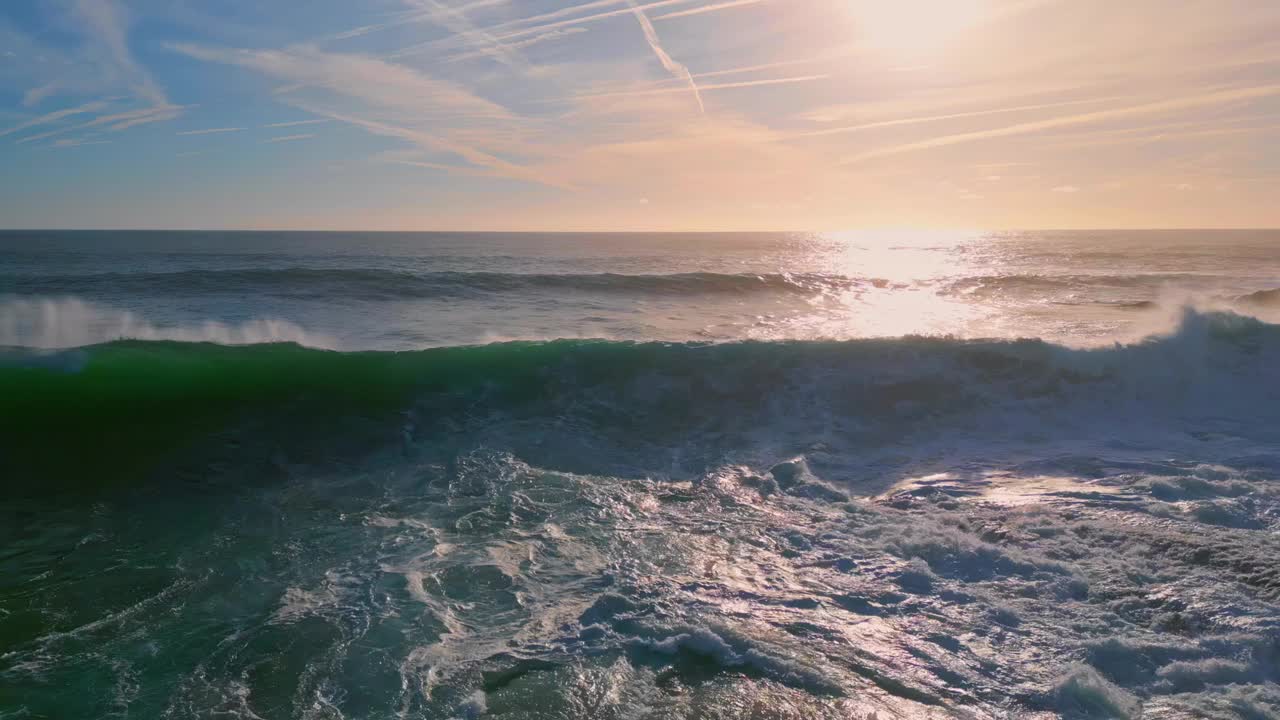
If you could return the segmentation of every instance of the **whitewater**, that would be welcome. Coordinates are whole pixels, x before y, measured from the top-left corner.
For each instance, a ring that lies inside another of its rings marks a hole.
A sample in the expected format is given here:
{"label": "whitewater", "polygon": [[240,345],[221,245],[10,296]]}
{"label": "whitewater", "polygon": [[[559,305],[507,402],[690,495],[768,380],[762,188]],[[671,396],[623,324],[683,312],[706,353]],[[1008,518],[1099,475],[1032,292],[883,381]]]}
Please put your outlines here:
{"label": "whitewater", "polygon": [[1280,231],[682,235],[159,233],[0,233],[0,694],[0,717],[429,718],[1268,718],[1280,715]]}

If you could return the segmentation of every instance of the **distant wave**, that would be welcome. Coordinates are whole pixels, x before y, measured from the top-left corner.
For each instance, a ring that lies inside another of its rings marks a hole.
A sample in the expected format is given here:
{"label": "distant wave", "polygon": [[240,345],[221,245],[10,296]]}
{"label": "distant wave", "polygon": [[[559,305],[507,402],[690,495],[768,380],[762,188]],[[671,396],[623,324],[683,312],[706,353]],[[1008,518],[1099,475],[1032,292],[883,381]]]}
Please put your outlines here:
{"label": "distant wave", "polygon": [[1280,307],[1280,288],[1263,290],[1239,296],[1215,294],[1214,290],[1221,285],[1219,277],[1194,274],[1160,273],[1125,275],[1062,275],[1016,274],[967,277],[953,280],[942,289],[946,293],[983,299],[1003,297],[1044,299],[1059,305],[1108,307],[1120,310],[1148,310],[1185,303],[1235,309],[1247,312],[1255,309]]}
{"label": "distant wave", "polygon": [[984,296],[1015,292],[1049,292],[1102,287],[1113,288],[1140,288],[1145,289],[1173,284],[1204,283],[1206,276],[1191,274],[1169,273],[1152,274],[1108,275],[1060,275],[1026,274],[991,275],[967,277],[953,281],[948,288],[951,292]]}
{"label": "distant wave", "polygon": [[1150,310],[1162,307],[1158,301],[1150,300],[1095,301],[1091,300],[1059,300],[1052,303],[1056,305],[1075,306],[1096,306],[1129,311]]}
{"label": "distant wave", "polygon": [[[0,453],[16,463],[33,452],[43,458],[64,454],[66,437],[82,444],[109,443],[111,453],[148,455],[179,446],[172,433],[208,432],[251,421],[267,439],[304,425],[332,429],[379,416],[399,423],[410,412],[424,428],[436,423],[483,422],[485,417],[526,418],[533,426],[573,427],[581,423],[647,447],[703,435],[717,443],[744,442],[764,428],[775,438],[839,437],[848,449],[901,441],[906,434],[923,432],[1050,433],[1113,424],[1200,432],[1231,417],[1235,432],[1268,432],[1280,422],[1280,327],[1238,315],[1187,311],[1176,333],[1131,345],[1078,351],[1036,340],[1010,341],[911,337],[828,342],[646,343],[571,340],[450,347],[402,353],[325,351],[284,344],[239,347],[173,342],[121,341],[53,355],[12,352],[0,358]],[[107,449],[84,447],[72,455],[85,463]]]}
{"label": "distant wave", "polygon": [[1259,306],[1266,307],[1280,307],[1280,288],[1254,292],[1237,298],[1237,302],[1243,305]]}
{"label": "distant wave", "polygon": [[602,294],[630,294],[675,295],[776,293],[819,294],[870,285],[883,285],[882,281],[816,273],[730,274],[699,272],[672,274],[531,274],[484,272],[435,272],[417,273],[376,269],[324,269],[290,268],[280,269],[198,270],[156,273],[110,273],[50,276],[0,275],[0,292],[27,295],[142,295],[159,296],[251,293],[290,297],[329,299],[344,298],[374,300],[447,297],[480,293],[507,293],[537,291],[580,292]]}

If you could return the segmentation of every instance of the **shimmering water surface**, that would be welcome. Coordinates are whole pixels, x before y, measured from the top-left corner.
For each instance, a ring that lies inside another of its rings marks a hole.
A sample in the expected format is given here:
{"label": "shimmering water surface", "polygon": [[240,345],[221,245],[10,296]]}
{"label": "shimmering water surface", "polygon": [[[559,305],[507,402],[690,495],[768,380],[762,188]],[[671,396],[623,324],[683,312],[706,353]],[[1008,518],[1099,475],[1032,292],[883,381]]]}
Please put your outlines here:
{"label": "shimmering water surface", "polygon": [[539,235],[0,232],[0,671],[0,718],[1266,718],[1280,715],[1280,326],[1280,232],[1183,231],[800,235]]}

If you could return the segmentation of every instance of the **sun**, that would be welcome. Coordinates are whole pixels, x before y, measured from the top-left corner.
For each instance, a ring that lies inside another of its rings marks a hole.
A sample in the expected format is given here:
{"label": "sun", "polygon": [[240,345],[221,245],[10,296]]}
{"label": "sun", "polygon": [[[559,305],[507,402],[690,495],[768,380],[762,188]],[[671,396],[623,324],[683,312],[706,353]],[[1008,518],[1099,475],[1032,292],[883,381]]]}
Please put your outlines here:
{"label": "sun", "polygon": [[986,0],[852,0],[852,18],[859,42],[868,47],[887,54],[919,55],[943,50],[959,35],[981,22],[989,9]]}

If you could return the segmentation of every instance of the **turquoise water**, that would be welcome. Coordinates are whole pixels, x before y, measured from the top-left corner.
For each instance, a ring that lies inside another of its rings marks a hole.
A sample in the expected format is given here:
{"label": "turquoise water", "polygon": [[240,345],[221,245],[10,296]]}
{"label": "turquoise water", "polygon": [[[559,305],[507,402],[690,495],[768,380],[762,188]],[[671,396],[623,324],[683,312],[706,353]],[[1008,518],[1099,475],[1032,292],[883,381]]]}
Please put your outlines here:
{"label": "turquoise water", "polygon": [[0,473],[0,717],[493,718],[835,718],[1270,717],[1280,712],[1280,544],[1280,329],[1268,322],[1279,280],[1277,234],[1104,234],[866,238],[799,236],[411,236],[141,234],[0,235]]}

